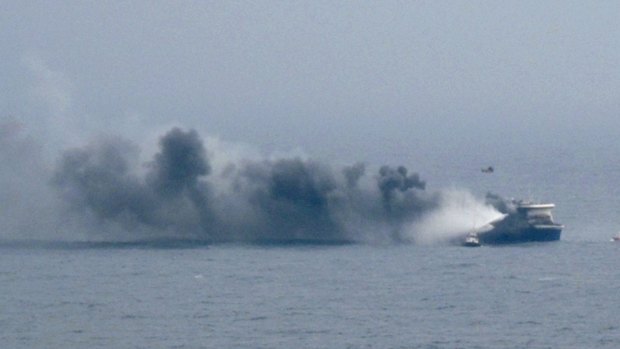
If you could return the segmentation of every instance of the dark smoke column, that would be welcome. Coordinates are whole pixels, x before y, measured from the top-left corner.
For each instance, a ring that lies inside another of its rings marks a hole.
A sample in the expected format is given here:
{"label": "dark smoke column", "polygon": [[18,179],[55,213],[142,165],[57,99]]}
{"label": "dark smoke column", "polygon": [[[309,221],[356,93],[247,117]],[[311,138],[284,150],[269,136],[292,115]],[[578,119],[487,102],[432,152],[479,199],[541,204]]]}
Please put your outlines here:
{"label": "dark smoke column", "polygon": [[211,172],[211,168],[208,162],[203,144],[197,132],[193,130],[185,132],[178,128],[174,128],[161,138],[160,143],[161,151],[155,155],[151,173],[149,177],[150,183],[155,191],[165,196],[173,196],[178,195],[185,190],[195,190],[200,176],[206,176]]}

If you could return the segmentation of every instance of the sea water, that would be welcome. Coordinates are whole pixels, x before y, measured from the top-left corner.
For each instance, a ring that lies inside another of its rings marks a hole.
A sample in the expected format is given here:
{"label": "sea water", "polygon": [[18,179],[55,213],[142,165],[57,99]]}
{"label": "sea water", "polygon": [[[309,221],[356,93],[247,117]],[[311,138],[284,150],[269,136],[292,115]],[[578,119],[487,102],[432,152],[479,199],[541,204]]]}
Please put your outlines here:
{"label": "sea water", "polygon": [[609,242],[562,242],[496,247],[466,248],[454,246],[385,245],[282,246],[213,245],[191,246],[175,245],[73,244],[46,246],[5,246],[0,249],[0,342],[3,348],[614,348],[620,347],[620,316],[617,310],[617,291],[620,287],[620,271],[617,267],[620,245]]}

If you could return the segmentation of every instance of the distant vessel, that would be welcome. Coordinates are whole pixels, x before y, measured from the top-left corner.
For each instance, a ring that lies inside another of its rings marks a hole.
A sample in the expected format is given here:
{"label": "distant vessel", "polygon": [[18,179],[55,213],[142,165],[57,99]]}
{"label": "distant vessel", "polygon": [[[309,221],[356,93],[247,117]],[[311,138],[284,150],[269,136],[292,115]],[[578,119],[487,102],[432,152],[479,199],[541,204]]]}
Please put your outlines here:
{"label": "distant vessel", "polygon": [[614,242],[620,242],[620,233],[616,234],[616,235],[612,237],[611,241]]}
{"label": "distant vessel", "polygon": [[560,239],[561,233],[564,226],[554,222],[551,211],[555,206],[553,203],[541,204],[514,200],[508,203],[508,207],[507,213],[500,218],[489,223],[476,232],[481,244],[500,244],[530,242],[543,241],[556,241]]}
{"label": "distant vessel", "polygon": [[468,234],[463,243],[463,246],[470,247],[477,247],[481,246],[480,243],[479,239],[476,233],[472,233]]}

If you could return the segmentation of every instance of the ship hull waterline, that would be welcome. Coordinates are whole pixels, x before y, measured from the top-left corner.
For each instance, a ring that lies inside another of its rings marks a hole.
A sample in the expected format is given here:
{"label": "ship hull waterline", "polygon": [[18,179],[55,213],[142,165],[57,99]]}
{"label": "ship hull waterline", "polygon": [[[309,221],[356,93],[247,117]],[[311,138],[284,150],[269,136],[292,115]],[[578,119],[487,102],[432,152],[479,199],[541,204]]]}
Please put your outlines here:
{"label": "ship hull waterline", "polygon": [[535,242],[548,242],[560,240],[563,226],[556,226],[534,227],[522,228],[514,230],[493,229],[488,232],[477,234],[481,244],[487,244],[491,245],[496,244],[509,244]]}

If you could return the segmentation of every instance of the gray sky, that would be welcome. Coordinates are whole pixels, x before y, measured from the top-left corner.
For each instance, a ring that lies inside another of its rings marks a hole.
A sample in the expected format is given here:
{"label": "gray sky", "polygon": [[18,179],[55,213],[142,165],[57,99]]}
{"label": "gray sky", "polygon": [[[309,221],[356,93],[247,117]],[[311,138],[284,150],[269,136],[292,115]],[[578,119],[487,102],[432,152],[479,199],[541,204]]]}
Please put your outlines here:
{"label": "gray sky", "polygon": [[[122,171],[124,166],[108,168],[106,160],[136,156],[131,166],[152,172],[154,154],[160,150],[157,140],[174,126],[196,129],[202,138],[212,135],[233,144],[248,145],[244,152],[207,138],[206,145],[210,165],[232,171],[227,165],[250,151],[256,160],[277,152],[304,153],[337,169],[361,160],[367,164],[367,184],[377,180],[377,167],[405,165],[413,176],[418,172],[432,194],[438,188],[465,188],[479,197],[490,191],[505,195],[557,202],[559,218],[575,231],[590,229],[587,222],[598,222],[598,235],[607,237],[620,204],[616,179],[620,128],[620,26],[618,1],[350,1],[259,1],[254,2],[124,1],[0,1],[0,164],[0,230],[13,233],[36,232],[56,225],[58,231],[68,231],[57,192],[48,184],[61,165],[93,165],[97,171]],[[258,165],[306,173],[313,163],[289,160]],[[61,155],[67,147],[82,147],[73,163]],[[479,168],[492,164],[498,169],[492,176],[481,174]],[[113,185],[102,193],[132,194]],[[69,197],[80,182],[79,176],[67,185]],[[591,220],[578,220],[585,206],[598,208],[585,213]],[[113,135],[132,140],[135,146],[124,146]],[[205,185],[223,189],[215,175]],[[98,146],[91,143],[102,136],[109,137]],[[115,144],[107,154],[104,144]],[[79,167],[65,176],[80,174]],[[114,208],[124,201],[111,200]],[[178,133],[192,139],[192,133]]]}
{"label": "gray sky", "polygon": [[482,152],[505,145],[519,145],[526,137],[529,143],[561,146],[614,136],[620,128],[620,70],[620,1],[545,1],[249,1],[245,2],[133,1],[1,1],[0,6],[0,117],[17,119],[51,145],[76,142],[102,131],[140,138],[172,125],[195,128],[230,141],[252,144],[263,152],[300,148],[312,156],[348,161],[363,160],[372,162],[409,160],[412,152],[432,153],[442,147]]}

